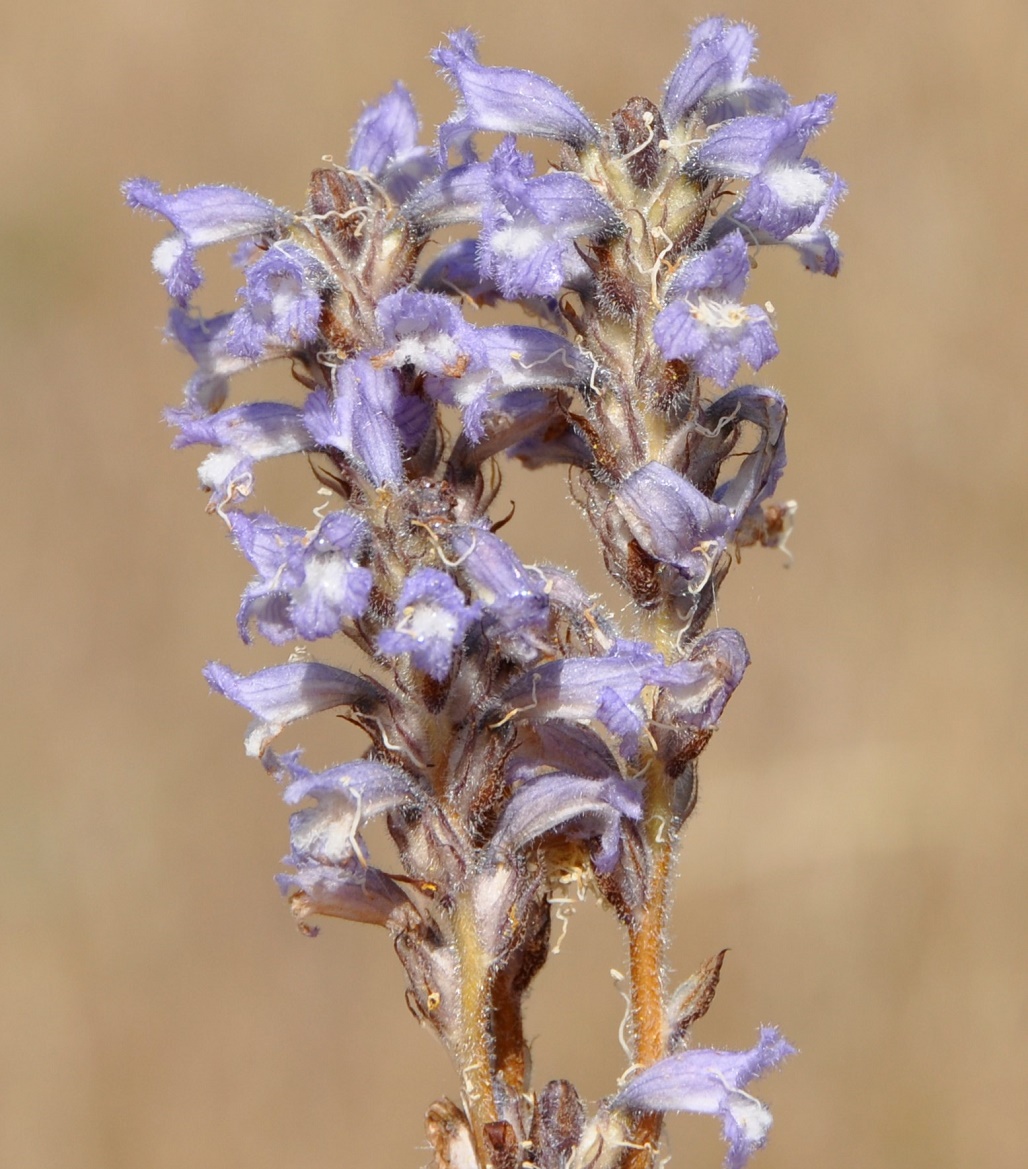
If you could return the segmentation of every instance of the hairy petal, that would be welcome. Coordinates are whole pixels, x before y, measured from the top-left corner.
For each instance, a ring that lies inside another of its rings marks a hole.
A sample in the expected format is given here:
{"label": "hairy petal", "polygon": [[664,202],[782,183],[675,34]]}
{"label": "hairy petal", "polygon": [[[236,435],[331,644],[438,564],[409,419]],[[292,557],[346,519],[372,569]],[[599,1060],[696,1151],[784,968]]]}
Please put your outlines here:
{"label": "hairy petal", "polygon": [[199,467],[200,485],[212,493],[211,506],[220,508],[249,496],[253,489],[253,468],[255,463],[265,459],[310,449],[312,444],[299,409],[288,404],[271,402],[253,402],[222,410],[216,413],[198,415],[190,409],[166,411],[166,419],[180,430],[173,443],[176,448],[199,443],[216,448]]}
{"label": "hairy petal", "polygon": [[290,216],[267,200],[230,186],[201,186],[185,189],[174,194],[165,194],[157,183],[140,177],[123,183],[122,190],[128,206],[167,218],[175,230],[153,250],[153,267],[164,281],[170,295],[183,305],[202,282],[202,275],[196,263],[196,251],[203,247],[272,232],[288,223]]}
{"label": "hairy petal", "polygon": [[484,351],[474,328],[467,323],[455,305],[442,295],[405,288],[380,300],[376,313],[386,349],[372,359],[376,366],[387,365],[395,369],[408,364],[421,371],[441,377],[460,377],[470,368],[482,368],[485,363]]}
{"label": "hairy petal", "polygon": [[165,335],[181,346],[197,364],[197,369],[185,386],[185,398],[188,417],[219,411],[227,398],[230,376],[251,367],[254,363],[232,351],[229,343],[236,314],[228,312],[208,319],[191,313],[176,305],[170,312]]}
{"label": "hairy petal", "polygon": [[400,386],[395,372],[364,357],[358,357],[346,362],[334,371],[332,395],[318,389],[308,397],[303,410],[304,423],[313,441],[319,446],[335,448],[352,458],[377,486],[398,482],[402,477],[401,434],[398,423],[403,407]]}
{"label": "hairy petal", "polygon": [[285,861],[295,867],[295,872],[279,874],[276,881],[282,894],[290,900],[293,914],[308,936],[316,936],[318,929],[305,923],[312,915],[330,916],[357,922],[386,926],[397,912],[409,906],[409,900],[398,884],[380,870],[361,864],[355,857],[344,864],[320,864],[291,854]]}
{"label": "hairy petal", "polygon": [[525,782],[516,791],[507,804],[491,845],[499,853],[514,853],[527,847],[542,836],[559,831],[564,838],[574,840],[591,840],[595,842],[594,863],[598,872],[608,873],[617,862],[620,850],[620,823],[622,818],[637,820],[642,817],[642,803],[639,790],[620,779],[611,777],[600,781],[575,775],[553,772]]}
{"label": "hairy petal", "polygon": [[660,561],[674,565],[690,580],[704,580],[708,574],[712,560],[722,547],[732,518],[729,509],[709,499],[685,478],[659,463],[651,462],[630,476],[621,486],[616,497],[617,505],[639,545],[651,556]]}
{"label": "hairy petal", "polygon": [[485,437],[485,424],[494,405],[505,400],[509,409],[515,404],[504,397],[509,391],[587,385],[593,368],[593,362],[583,351],[564,338],[548,330],[531,326],[485,326],[476,331],[476,343],[480,347],[481,361],[471,366],[459,377],[426,378],[426,390],[439,400],[459,406],[462,410],[465,434],[474,443]]}
{"label": "hairy petal", "polygon": [[609,1104],[612,1108],[630,1111],[685,1111],[720,1116],[724,1136],[729,1145],[725,1163],[728,1169],[741,1169],[754,1151],[764,1145],[771,1123],[771,1115],[766,1106],[743,1090],[750,1081],[773,1068],[796,1050],[772,1027],[762,1027],[756,1047],[742,1053],[700,1049],[686,1051],[664,1059],[636,1074]]}
{"label": "hairy petal", "polygon": [[268,744],[287,725],[312,714],[343,706],[373,707],[385,700],[386,692],[374,681],[322,663],[300,662],[266,668],[250,675],[240,675],[220,663],[211,662],[203,672],[212,689],[240,705],[256,717],[247,732],[245,742],[247,755],[262,755]]}
{"label": "hairy petal", "polygon": [[712,124],[748,113],[778,113],[788,105],[788,97],[783,88],[771,79],[751,77],[747,71],[755,56],[756,32],[744,24],[729,22],[722,17],[714,17],[700,23],[692,30],[689,50],[677,66],[666,86],[663,109],[666,122],[670,127],[701,107],[706,123]]}
{"label": "hairy petal", "polygon": [[840,194],[837,177],[803,154],[809,140],[830,121],[835,103],[835,95],[821,95],[808,104],[792,107],[779,117],[761,115],[736,118],[715,129],[691,159],[691,166],[709,174],[751,179],[745,194],[729,210],[732,222],[763,232],[780,241],[825,217],[827,206],[837,204]]}
{"label": "hairy petal", "polygon": [[233,316],[227,342],[229,352],[253,361],[272,356],[280,356],[311,343],[318,337],[323,293],[329,282],[328,271],[310,252],[291,243],[283,242],[272,247],[246,270],[246,284],[240,295],[244,305]]}
{"label": "hairy petal", "polygon": [[513,550],[500,538],[483,527],[456,527],[451,538],[451,545],[469,593],[481,607],[486,633],[506,648],[530,652],[539,646],[538,635],[544,630],[549,618],[549,606],[543,579],[526,568]]}
{"label": "hairy petal", "polygon": [[457,110],[440,130],[440,148],[444,161],[452,146],[457,146],[467,158],[470,154],[468,140],[475,131],[495,131],[559,139],[578,147],[599,140],[599,131],[576,103],[551,81],[529,71],[512,68],[483,66],[477,59],[477,39],[467,29],[450,34],[448,44],[432,52],[432,58],[459,94],[460,102]]}
{"label": "hairy petal", "polygon": [[471,624],[480,616],[481,606],[476,603],[470,604],[448,575],[435,569],[425,568],[415,571],[405,582],[396,604],[396,616],[393,626],[379,634],[378,648],[381,652],[392,655],[409,654],[412,663],[438,681],[444,680],[450,671],[453,655]]}
{"label": "hairy petal", "polygon": [[556,296],[562,287],[590,277],[588,271],[574,245],[575,238],[617,235],[622,226],[615,212],[590,183],[578,175],[558,172],[532,177],[534,166],[531,157],[517,150],[512,137],[500,142],[490,162],[490,190],[482,208],[482,230],[477,258],[482,275],[491,279],[508,299]]}
{"label": "hairy petal", "polygon": [[418,146],[420,122],[412,97],[404,85],[398,81],[389,92],[376,102],[366,107],[357,121],[347,164],[350,170],[365,172],[378,181],[396,201],[402,203],[422,181],[438,168],[435,153],[431,148]]}
{"label": "hairy petal", "polygon": [[778,354],[778,347],[767,312],[756,305],[743,306],[738,300],[744,290],[750,269],[748,250],[741,233],[736,231],[687,262],[676,274],[668,290],[669,303],[657,316],[653,329],[654,338],[666,359],[688,359],[700,374],[711,378],[724,388],[732,382],[741,363],[745,360],[756,369]]}
{"label": "hairy petal", "polygon": [[342,620],[359,617],[367,606],[373,581],[371,572],[353,560],[367,541],[367,526],[360,518],[342,511],[328,514],[312,532],[279,523],[267,513],[252,515],[235,511],[229,517],[230,527],[239,548],[258,571],[258,577],[245,590],[237,619],[242,640],[249,642],[249,624],[255,620],[262,635],[277,645],[295,639],[312,640],[337,634]]}

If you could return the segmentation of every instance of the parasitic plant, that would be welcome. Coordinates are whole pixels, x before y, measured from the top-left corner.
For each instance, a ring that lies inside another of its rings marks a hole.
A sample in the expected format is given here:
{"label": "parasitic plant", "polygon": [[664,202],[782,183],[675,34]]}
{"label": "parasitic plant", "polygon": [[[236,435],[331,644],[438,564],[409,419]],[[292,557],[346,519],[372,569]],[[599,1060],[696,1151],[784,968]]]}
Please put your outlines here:
{"label": "parasitic plant", "polygon": [[[635,96],[600,126],[554,83],[527,71],[480,64],[474,35],[457,31],[432,55],[459,99],[433,146],[421,144],[413,100],[401,84],[359,116],[345,166],[327,162],[312,174],[306,206],[294,213],[234,187],[204,186],[169,194],[147,179],[124,184],[128,203],[171,222],[152,259],[173,300],[168,332],[196,360],[183,405],[169,413],[177,444],[208,447],[199,475],[210,505],[255,571],[237,614],[240,636],[305,647],[280,664],[246,675],[212,662],[208,683],[253,715],[245,749],[281,782],[291,813],[288,870],[278,881],[304,933],[328,916],[370,923],[387,930],[407,976],[409,1006],[448,1048],[461,1079],[460,1101],[432,1104],[426,1121],[438,1169],[640,1169],[654,1161],[668,1110],[718,1115],[734,1168],[764,1143],[772,1117],[747,1086],[793,1050],[773,1027],[742,1053],[692,1047],[689,1029],[711,1004],[723,955],[713,958],[675,992],[668,987],[667,930],[676,844],[697,797],[697,762],[749,660],[741,634],[710,623],[718,591],[741,547],[783,544],[793,505],[771,501],[785,464],[786,404],[775,390],[736,379],[778,354],[770,308],[742,302],[755,250],[786,244],[812,273],[836,274],[840,254],[825,222],[845,187],[805,152],[832,114],[831,96],[794,106],[778,83],[750,73],[755,37],[749,28],[717,17],[698,24],[658,103]],[[615,913],[627,936],[630,1069],[591,1114],[569,1081],[533,1086],[522,1003],[550,950],[553,906],[570,883],[591,891]],[[498,532],[506,521],[491,514],[503,458],[567,468],[574,497],[600,544],[607,571],[631,600],[619,624],[562,567],[524,563]],[[299,718],[340,711],[369,738],[362,758],[315,772],[272,744]],[[307,527],[287,524],[251,503],[260,462],[289,454],[323,498]],[[205,318],[193,305],[202,247],[232,241],[243,283],[235,310]],[[282,400],[226,403],[234,375],[285,358]],[[370,853],[364,827],[383,816],[403,870],[388,873]],[[471,324],[464,309],[520,305],[527,323]],[[364,655],[360,673],[329,663],[339,638]],[[547,170],[519,147],[519,137],[551,139]],[[486,132],[502,135],[487,158],[479,153]]]}

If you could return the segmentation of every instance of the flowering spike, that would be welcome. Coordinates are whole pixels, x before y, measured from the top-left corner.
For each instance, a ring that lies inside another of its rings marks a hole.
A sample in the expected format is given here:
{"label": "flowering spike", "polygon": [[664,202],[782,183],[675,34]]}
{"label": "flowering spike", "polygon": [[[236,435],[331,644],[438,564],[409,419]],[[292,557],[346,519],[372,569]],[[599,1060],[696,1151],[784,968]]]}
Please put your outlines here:
{"label": "flowering spike", "polygon": [[[405,971],[408,1007],[447,1047],[461,1075],[463,1106],[440,1100],[427,1113],[436,1169],[645,1169],[656,1154],[664,1111],[719,1115],[734,1169],[765,1142],[772,1117],[746,1087],[793,1051],[773,1027],[747,1052],[689,1049],[690,1026],[710,1008],[724,952],[668,995],[667,932],[676,851],[697,800],[699,759],[750,663],[743,635],[717,622],[719,591],[746,546],[784,546],[796,504],[772,499],[786,465],[786,404],[775,389],[734,382],[743,365],[758,371],[778,353],[770,309],[743,300],[757,247],[792,247],[810,272],[836,275],[841,256],[828,220],[846,187],[805,151],[832,115],[831,96],[794,106],[778,83],[752,74],[755,32],[718,16],[697,24],[660,102],[634,95],[601,128],[552,82],[525,70],[480,64],[473,34],[457,31],[432,55],[459,97],[434,146],[422,142],[414,99],[400,83],[359,114],[345,167],[324,158],[310,176],[306,206],[294,214],[236,188],[204,186],[169,195],[147,179],[126,183],[126,200],[172,224],[153,261],[174,300],[167,332],[196,362],[180,408],[167,412],[179,446],[208,446],[199,480],[253,573],[236,616],[243,642],[300,643],[288,659],[248,674],[211,662],[209,685],[252,715],[244,746],[281,782],[290,811],[290,848],[277,881],[305,935],[333,916],[383,926]],[[569,902],[590,892],[611,907],[629,939],[630,1074],[590,1118],[575,1087],[562,1080],[534,1089],[523,999],[568,925]],[[517,551],[522,517],[500,497],[504,457],[531,469],[559,464],[627,602],[615,619],[564,567],[527,563]],[[316,771],[270,745],[291,724],[322,711],[346,718],[368,737],[361,758]],[[232,241],[243,281],[235,309],[205,318],[188,305],[201,278],[199,249]],[[244,509],[264,459],[289,457],[308,481],[308,503],[287,523],[262,506]],[[236,374],[277,361],[286,375],[280,400],[226,402]],[[311,641],[347,646],[367,672],[309,660]],[[518,134],[559,142],[547,169],[518,147]],[[383,817],[395,851],[383,868],[368,823]],[[477,132],[503,134],[489,158],[477,157]],[[508,324],[507,304],[532,322]]]}

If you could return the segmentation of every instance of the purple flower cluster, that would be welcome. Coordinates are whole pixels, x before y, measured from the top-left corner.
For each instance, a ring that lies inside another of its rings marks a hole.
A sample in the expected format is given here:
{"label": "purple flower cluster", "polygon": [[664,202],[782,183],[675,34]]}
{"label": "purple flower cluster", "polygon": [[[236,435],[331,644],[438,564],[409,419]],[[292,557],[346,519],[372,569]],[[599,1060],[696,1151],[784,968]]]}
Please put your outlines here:
{"label": "purple flower cluster", "polygon": [[[698,25],[658,104],[636,96],[600,126],[554,83],[527,71],[482,65],[473,35],[459,31],[432,55],[459,98],[435,145],[422,145],[413,100],[400,84],[358,118],[347,163],[314,171],[305,208],[293,213],[233,187],[203,186],[168,194],[145,178],[124,184],[128,203],[169,221],[171,229],[152,259],[174,302],[168,330],[197,363],[181,407],[168,413],[179,444],[207,447],[199,481],[256,575],[244,591],[237,621],[245,643],[256,633],[276,645],[344,638],[365,657],[359,674],[303,654],[246,676],[213,662],[208,683],[254,716],[245,745],[285,786],[292,845],[280,884],[305,932],[323,915],[373,923],[388,930],[407,975],[409,1006],[446,1044],[463,1079],[463,1106],[440,1100],[427,1115],[437,1166],[606,1169],[650,1164],[667,1110],[719,1115],[734,1168],[764,1142],[772,1117],[745,1086],[793,1050],[771,1027],[747,1053],[692,1048],[689,1029],[711,1003],[723,955],[667,995],[666,930],[674,847],[696,799],[697,761],[749,661],[739,633],[707,626],[722,580],[743,546],[783,542],[791,506],[770,501],[785,464],[785,403],[773,389],[734,382],[741,366],[759,369],[779,352],[768,310],[742,301],[755,248],[784,243],[810,271],[835,275],[840,255],[826,220],[845,187],[805,151],[833,111],[831,96],[794,107],[777,82],[750,74],[755,34],[717,17]],[[591,891],[615,911],[629,938],[630,1073],[590,1119],[572,1084],[556,1080],[533,1093],[521,1003],[550,951],[552,904],[569,882]],[[623,631],[563,567],[523,563],[491,517],[501,455],[534,467],[563,464],[612,576],[631,597],[631,628]],[[324,711],[343,712],[370,740],[362,759],[315,773],[271,744],[293,722]],[[296,453],[324,498],[307,529],[252,507],[260,462]],[[207,318],[194,307],[203,248],[232,242],[242,281],[235,310]],[[293,371],[287,400],[227,402],[232,378],[278,357]],[[461,308],[516,302],[535,324],[470,324]],[[363,831],[383,816],[399,856],[393,873],[373,863]],[[541,174],[517,136],[552,139],[558,160]],[[478,134],[503,134],[489,158],[479,157]]]}

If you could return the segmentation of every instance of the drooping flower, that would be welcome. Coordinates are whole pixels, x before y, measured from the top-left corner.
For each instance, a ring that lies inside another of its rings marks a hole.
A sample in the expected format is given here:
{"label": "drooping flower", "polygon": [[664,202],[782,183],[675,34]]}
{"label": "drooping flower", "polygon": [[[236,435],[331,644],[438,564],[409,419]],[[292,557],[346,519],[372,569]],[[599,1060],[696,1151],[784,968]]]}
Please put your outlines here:
{"label": "drooping flower", "polygon": [[157,183],[147,179],[140,178],[127,181],[122,188],[128,205],[167,218],[175,231],[155,247],[153,255],[153,267],[164,281],[170,295],[184,305],[202,282],[202,274],[196,263],[196,252],[203,247],[275,232],[289,222],[291,216],[267,200],[231,186],[201,186],[185,189],[174,194],[165,194]]}
{"label": "drooping flower", "polygon": [[593,862],[598,872],[609,873],[619,858],[622,820],[637,821],[642,817],[642,804],[639,790],[615,777],[599,780],[552,771],[520,784],[508,802],[492,840],[492,847],[498,854],[513,853],[526,848],[535,841],[561,829],[564,839],[591,841],[593,845]]}
{"label": "drooping flower", "polygon": [[230,312],[207,318],[189,312],[176,305],[170,310],[166,332],[168,337],[180,345],[196,363],[197,368],[186,384],[184,395],[188,415],[193,417],[219,410],[227,398],[231,376],[250,367],[254,363],[233,353],[228,343],[235,314]]}
{"label": "drooping flower", "polygon": [[240,705],[256,717],[248,729],[245,741],[247,755],[261,756],[271,741],[290,723],[316,713],[342,706],[373,708],[385,700],[387,691],[370,679],[319,662],[298,662],[262,669],[251,675],[239,675],[221,663],[211,662],[203,672],[212,689]]}
{"label": "drooping flower", "polygon": [[212,494],[211,507],[219,510],[248,497],[253,489],[253,467],[257,461],[310,449],[311,439],[304,425],[302,412],[296,407],[285,403],[269,402],[251,402],[209,414],[198,415],[188,409],[166,411],[166,418],[180,430],[173,443],[176,448],[194,444],[206,444],[215,448],[200,465],[199,474],[201,485]]}
{"label": "drooping flower", "polygon": [[764,1145],[772,1122],[771,1114],[765,1105],[744,1090],[752,1080],[775,1067],[796,1050],[772,1027],[762,1027],[757,1045],[748,1051],[734,1052],[700,1049],[688,1050],[659,1061],[634,1075],[610,1103],[612,1108],[631,1111],[685,1111],[720,1116],[724,1137],[729,1146],[725,1161],[726,1169],[742,1169],[753,1152]]}
{"label": "drooping flower", "polygon": [[727,508],[709,499],[685,478],[659,463],[651,462],[638,470],[620,486],[615,500],[633,536],[645,552],[656,560],[676,567],[689,582],[703,584],[724,545],[731,521],[731,514]]}

